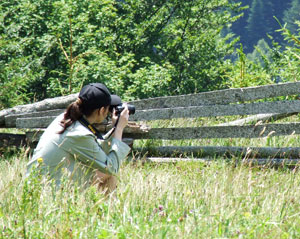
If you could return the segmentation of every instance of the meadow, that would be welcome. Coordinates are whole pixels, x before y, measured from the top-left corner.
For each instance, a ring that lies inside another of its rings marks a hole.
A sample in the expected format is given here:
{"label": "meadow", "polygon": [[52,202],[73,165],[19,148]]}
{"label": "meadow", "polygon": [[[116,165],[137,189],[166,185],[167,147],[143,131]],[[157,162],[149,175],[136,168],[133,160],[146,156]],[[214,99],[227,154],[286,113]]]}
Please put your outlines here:
{"label": "meadow", "polygon": [[[33,173],[29,177],[25,177],[27,163],[29,159],[25,149],[5,149],[0,155],[0,232],[1,238],[300,238],[300,176],[298,164],[292,167],[284,167],[256,166],[243,163],[243,158],[215,158],[209,161],[196,160],[189,162],[163,163],[155,163],[147,161],[145,157],[133,155],[133,160],[129,160],[123,165],[118,177],[119,183],[116,192],[108,197],[98,192],[95,187],[84,189],[72,185],[66,178],[60,189],[56,191],[51,180]],[[269,137],[261,139],[219,139],[182,141],[172,142],[178,145],[241,145],[285,147],[290,146],[299,146],[299,136],[294,135],[286,137]],[[139,141],[136,146],[153,144],[158,145],[165,145],[171,142],[162,141],[154,142]],[[195,124],[201,124],[197,119]]]}
{"label": "meadow", "polygon": [[6,159],[1,158],[0,169],[1,182],[0,187],[0,234],[2,238],[296,238],[300,237],[300,194],[299,190],[300,178],[298,167],[288,168],[248,167],[250,165],[235,164],[217,159],[208,163],[202,162],[181,162],[174,164],[159,164],[136,162],[126,163],[119,174],[119,185],[116,192],[108,198],[101,194],[93,187],[84,190],[70,185],[66,180],[61,189],[56,192],[50,180],[34,176],[35,177],[24,178],[26,160],[21,153]]}

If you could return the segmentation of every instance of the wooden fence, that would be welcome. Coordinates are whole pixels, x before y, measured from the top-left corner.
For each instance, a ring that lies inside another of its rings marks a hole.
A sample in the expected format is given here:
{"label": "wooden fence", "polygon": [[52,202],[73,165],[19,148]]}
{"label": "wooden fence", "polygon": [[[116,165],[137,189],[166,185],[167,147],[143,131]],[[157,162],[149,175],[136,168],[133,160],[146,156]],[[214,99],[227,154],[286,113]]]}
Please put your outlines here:
{"label": "wooden fence", "polygon": [[[130,116],[130,121],[135,122],[125,129],[124,137],[136,140],[143,139],[158,139],[167,140],[213,138],[258,138],[285,135],[300,134],[300,123],[266,123],[265,121],[272,119],[273,122],[281,118],[300,113],[300,100],[278,100],[278,97],[287,98],[281,96],[297,96],[300,91],[300,82],[294,82],[254,87],[231,89],[186,95],[153,98],[130,102],[136,106],[136,113]],[[25,129],[28,131],[24,135],[0,134],[0,146],[25,142],[36,142],[42,132],[58,114],[62,113],[67,105],[77,99],[77,93],[66,97],[59,97],[0,111],[0,127]],[[249,147],[249,144],[242,147],[226,147],[200,146],[180,147],[170,146],[147,149],[137,149],[143,152],[147,152],[151,155],[162,155],[168,157],[178,154],[191,153],[200,157],[215,156],[239,155],[243,157],[263,159],[267,158],[280,163],[283,161],[295,163],[300,157],[300,149],[296,147],[280,148]],[[147,121],[169,119],[226,116],[233,116],[235,115],[250,116],[245,119],[214,126],[190,127],[147,128]],[[146,123],[145,128],[138,125],[141,121]],[[105,127],[99,125],[99,129],[103,131]],[[260,124],[255,123],[260,119]],[[288,97],[296,99],[298,97]]]}

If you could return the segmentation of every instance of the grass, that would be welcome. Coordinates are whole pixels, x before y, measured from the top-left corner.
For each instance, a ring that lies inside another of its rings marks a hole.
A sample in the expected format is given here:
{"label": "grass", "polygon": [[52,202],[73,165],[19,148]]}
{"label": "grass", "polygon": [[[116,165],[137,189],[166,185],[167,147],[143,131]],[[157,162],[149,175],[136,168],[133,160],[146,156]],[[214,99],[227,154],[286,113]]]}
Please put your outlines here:
{"label": "grass", "polygon": [[54,191],[50,180],[35,175],[25,178],[25,167],[27,159],[22,152],[2,156],[0,163],[0,234],[2,238],[300,238],[300,193],[299,189],[300,177],[297,167],[290,169],[260,168],[226,162],[221,159],[208,163],[198,162],[181,162],[174,164],[155,164],[139,162],[129,162],[124,165],[119,175],[119,181],[117,193],[109,198],[105,198],[92,187],[85,190],[70,185],[66,179],[61,190]]}

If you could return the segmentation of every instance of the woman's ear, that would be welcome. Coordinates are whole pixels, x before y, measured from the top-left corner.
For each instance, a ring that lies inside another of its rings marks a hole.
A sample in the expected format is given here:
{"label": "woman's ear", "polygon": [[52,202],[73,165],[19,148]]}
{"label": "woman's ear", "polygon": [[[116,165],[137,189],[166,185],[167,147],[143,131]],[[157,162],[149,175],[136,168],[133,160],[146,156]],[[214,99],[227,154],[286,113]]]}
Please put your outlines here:
{"label": "woman's ear", "polygon": [[105,109],[104,107],[100,107],[102,108],[98,109],[98,114],[100,117],[101,113],[103,116]]}
{"label": "woman's ear", "polygon": [[101,107],[98,111],[99,116],[101,113],[102,115],[106,114],[109,108],[107,107]]}

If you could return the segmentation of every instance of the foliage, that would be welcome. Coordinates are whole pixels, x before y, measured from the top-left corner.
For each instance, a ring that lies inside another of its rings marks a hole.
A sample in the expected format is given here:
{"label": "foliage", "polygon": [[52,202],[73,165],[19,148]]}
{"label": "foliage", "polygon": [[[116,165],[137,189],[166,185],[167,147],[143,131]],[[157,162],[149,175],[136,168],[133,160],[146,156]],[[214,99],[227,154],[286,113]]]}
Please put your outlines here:
{"label": "foliage", "polygon": [[[283,32],[290,31],[290,35],[298,36],[296,32],[289,27],[296,18],[295,14],[299,1],[254,1],[244,0],[239,3],[230,0],[156,1],[136,0],[122,1],[108,0],[104,1],[46,0],[22,0],[16,1],[2,0],[0,4],[0,108],[8,107],[39,100],[50,97],[77,92],[83,84],[93,81],[106,83],[113,93],[119,94],[126,100],[169,95],[193,93],[231,87],[251,86],[298,79],[298,65],[299,55],[297,47],[288,35],[278,37],[279,33],[274,31],[280,27],[273,16],[288,22]],[[235,49],[238,40],[230,33],[230,29],[241,37],[244,49]],[[258,26],[264,28],[259,31]],[[245,35],[249,36],[245,42]],[[266,24],[257,24],[262,21]]]}
{"label": "foliage", "polygon": [[223,59],[232,53],[234,42],[231,36],[220,35],[222,28],[234,22],[239,16],[231,17],[231,10],[239,11],[239,3],[230,3],[226,0],[201,0],[185,1],[181,0],[163,1],[156,1],[137,0],[121,1],[109,0],[103,1],[91,0],[87,1],[65,0],[21,0],[17,1],[3,0],[0,4],[0,39],[1,51],[0,58],[1,96],[1,108],[45,98],[77,92],[83,84],[92,81],[100,81],[108,85],[113,91],[128,99],[156,96],[198,92],[218,88],[222,80],[222,73]]}
{"label": "foliage", "polygon": [[[270,84],[274,83],[271,74],[267,71],[266,67],[263,67],[260,61],[256,62],[252,60],[250,60],[244,52],[242,45],[241,44],[240,49],[237,49],[237,59],[234,65],[229,63],[228,62],[226,73],[227,80],[223,82],[225,84],[224,88],[238,88],[254,86]],[[268,59],[264,58],[260,50],[259,54],[263,59],[268,61]]]}
{"label": "foliage", "polygon": [[247,54],[247,58],[252,61],[257,63],[263,66],[264,68],[271,60],[271,49],[267,42],[263,39],[260,39],[255,47],[255,50],[251,53]]}
{"label": "foliage", "polygon": [[[292,31],[288,28],[286,23],[279,31],[283,35],[284,39],[287,43],[285,48],[282,51],[279,46],[273,49],[273,56],[274,62],[271,68],[274,72],[276,71],[278,78],[282,81],[287,82],[289,81],[294,82],[299,80],[300,73],[299,69],[300,59],[300,30],[296,33],[292,33]],[[300,23],[295,22],[300,26]]]}

